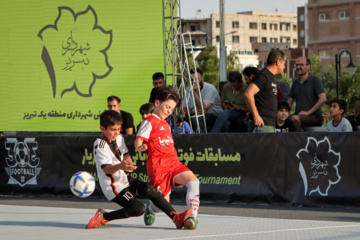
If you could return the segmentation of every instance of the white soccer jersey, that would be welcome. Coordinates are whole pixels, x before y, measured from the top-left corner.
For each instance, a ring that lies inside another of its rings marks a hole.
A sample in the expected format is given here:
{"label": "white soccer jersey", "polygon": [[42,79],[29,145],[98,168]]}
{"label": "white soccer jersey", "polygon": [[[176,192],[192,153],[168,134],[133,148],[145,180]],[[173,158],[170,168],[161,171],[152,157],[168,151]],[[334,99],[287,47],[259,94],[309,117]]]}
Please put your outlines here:
{"label": "white soccer jersey", "polygon": [[121,161],[117,158],[111,150],[109,144],[105,140],[98,138],[94,143],[94,154],[98,176],[100,185],[103,192],[105,196],[108,200],[111,200],[125,188],[129,186],[129,184],[127,176],[123,170],[119,170],[113,174],[107,174],[102,170],[101,166],[107,164],[114,165],[119,164],[123,160],[123,156],[128,152],[123,136],[119,135],[116,139],[117,146],[118,146],[121,153]]}

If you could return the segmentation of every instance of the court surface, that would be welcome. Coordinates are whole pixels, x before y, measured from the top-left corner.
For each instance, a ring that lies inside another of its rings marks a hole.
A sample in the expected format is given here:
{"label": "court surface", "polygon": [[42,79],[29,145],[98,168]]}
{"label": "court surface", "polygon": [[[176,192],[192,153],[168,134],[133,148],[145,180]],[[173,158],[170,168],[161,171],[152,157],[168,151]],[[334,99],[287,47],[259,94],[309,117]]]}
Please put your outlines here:
{"label": "court surface", "polygon": [[[151,226],[144,226],[143,217],[131,218],[109,222],[107,229],[105,226],[95,229],[83,229],[99,207],[108,210],[116,209],[118,205],[104,200],[93,200],[89,201],[73,199],[12,197],[0,196],[0,239],[34,239],[38,240],[45,239],[55,240],[60,239],[95,239],[99,240],[116,239],[139,239],[143,240],[150,239],[252,239],[260,240],[265,239],[291,239],[295,240],[310,239],[360,239],[360,210],[356,208],[315,208],[277,207],[261,205],[255,205],[203,204],[200,208],[200,213],[198,217],[199,224],[197,230],[177,230],[171,220],[163,213],[157,214],[155,223]],[[173,205],[177,211],[185,210],[185,204]]]}

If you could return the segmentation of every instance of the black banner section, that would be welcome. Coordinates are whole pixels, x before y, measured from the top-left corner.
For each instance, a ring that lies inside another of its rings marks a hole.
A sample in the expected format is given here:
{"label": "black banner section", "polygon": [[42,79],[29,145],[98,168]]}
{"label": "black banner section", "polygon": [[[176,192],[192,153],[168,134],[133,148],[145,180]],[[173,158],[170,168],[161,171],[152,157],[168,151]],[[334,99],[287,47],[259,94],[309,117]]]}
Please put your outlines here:
{"label": "black banner section", "polygon": [[[179,159],[195,173],[200,181],[201,200],[214,200],[239,201],[248,203],[257,202],[283,204],[296,204],[310,206],[337,205],[342,206],[360,206],[360,160],[360,132],[346,133],[331,133],[308,132],[304,133],[285,133],[253,134],[249,133],[176,135],[174,139]],[[72,175],[78,171],[88,171],[98,180],[93,155],[93,143],[97,137],[91,136],[60,136],[54,137],[41,136],[37,137],[0,137],[0,194],[41,194],[70,195],[69,182]],[[135,135],[125,136],[126,142],[133,159],[138,164],[138,169],[130,175],[148,182],[146,171],[146,153],[135,152],[133,145],[135,139]],[[172,189],[173,193],[184,193],[186,187],[179,189]],[[94,195],[102,195],[98,183]]]}

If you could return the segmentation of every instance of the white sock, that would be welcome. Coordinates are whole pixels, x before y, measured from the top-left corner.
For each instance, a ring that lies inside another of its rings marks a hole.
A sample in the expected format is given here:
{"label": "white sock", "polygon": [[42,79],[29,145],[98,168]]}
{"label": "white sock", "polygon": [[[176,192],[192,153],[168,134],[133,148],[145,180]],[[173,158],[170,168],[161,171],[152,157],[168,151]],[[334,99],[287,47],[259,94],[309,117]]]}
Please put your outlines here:
{"label": "white sock", "polygon": [[188,209],[192,209],[192,215],[190,215],[196,219],[197,216],[200,203],[199,192],[199,181],[191,181],[186,184],[187,190],[186,198],[187,206]]}
{"label": "white sock", "polygon": [[161,212],[163,211],[156,206],[156,205],[151,202],[150,206],[149,204],[149,209],[151,213],[156,213]]}

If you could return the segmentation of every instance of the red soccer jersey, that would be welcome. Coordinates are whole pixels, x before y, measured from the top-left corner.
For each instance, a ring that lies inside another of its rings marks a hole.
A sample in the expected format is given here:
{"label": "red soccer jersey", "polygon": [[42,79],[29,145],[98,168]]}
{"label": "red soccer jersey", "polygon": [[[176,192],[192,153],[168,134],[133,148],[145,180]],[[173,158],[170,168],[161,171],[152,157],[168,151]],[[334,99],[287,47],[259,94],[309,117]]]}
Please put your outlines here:
{"label": "red soccer jersey", "polygon": [[177,153],[175,148],[173,139],[169,124],[165,120],[161,120],[157,115],[153,114],[147,118],[143,121],[139,130],[136,137],[142,139],[149,149],[145,150],[148,157],[147,162],[147,171],[150,178],[158,173],[162,173],[170,170],[177,165],[179,161],[177,157]]}

